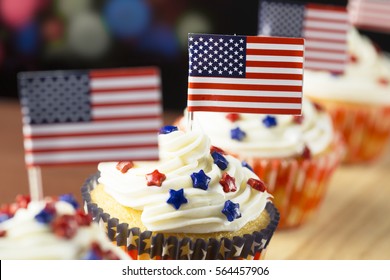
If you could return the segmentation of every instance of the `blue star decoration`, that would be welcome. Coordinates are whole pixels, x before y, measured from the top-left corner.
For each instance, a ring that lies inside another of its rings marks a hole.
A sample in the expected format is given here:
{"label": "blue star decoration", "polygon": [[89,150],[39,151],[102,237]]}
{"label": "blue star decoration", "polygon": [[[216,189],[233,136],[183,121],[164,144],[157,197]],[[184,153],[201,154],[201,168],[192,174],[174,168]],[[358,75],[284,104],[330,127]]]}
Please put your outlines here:
{"label": "blue star decoration", "polygon": [[35,220],[36,220],[41,223],[46,224],[48,224],[53,220],[56,213],[56,211],[54,205],[54,204],[47,203],[44,209],[43,209],[35,216]]}
{"label": "blue star decoration", "polygon": [[167,134],[171,133],[175,131],[178,131],[178,127],[170,125],[166,125],[168,126],[162,126],[164,127],[160,128],[159,134]]}
{"label": "blue star decoration", "polygon": [[169,198],[167,201],[168,204],[170,204],[177,210],[179,209],[181,205],[186,203],[189,201],[185,198],[184,194],[184,190],[182,189],[177,190],[170,189],[169,192],[170,197]]}
{"label": "blue star decoration", "polygon": [[239,208],[239,203],[233,203],[231,200],[227,200],[224,205],[222,212],[227,218],[229,222],[233,222],[232,221],[241,217],[241,214]]}
{"label": "blue star decoration", "polygon": [[245,167],[252,171],[253,172],[254,172],[252,167],[245,161],[241,161],[243,162],[241,163],[243,167]]}
{"label": "blue star decoration", "polygon": [[266,115],[268,116],[264,117],[262,121],[264,125],[268,128],[269,128],[273,127],[277,125],[277,121],[275,117],[274,116]]}
{"label": "blue star decoration", "polygon": [[213,161],[221,170],[225,170],[227,168],[228,164],[228,162],[225,157],[221,154],[217,152],[212,152],[211,155],[212,156],[214,161]]}
{"label": "blue star decoration", "polygon": [[231,129],[230,134],[231,138],[236,140],[241,141],[246,137],[246,133],[243,131],[238,127],[234,129]]}
{"label": "blue star decoration", "polygon": [[84,258],[86,260],[102,260],[101,256],[98,255],[95,251],[96,250],[89,250],[86,254]]}
{"label": "blue star decoration", "polygon": [[66,202],[70,204],[75,208],[73,209],[78,209],[79,207],[79,205],[75,198],[72,194],[64,194],[59,197],[59,200],[62,201]]}
{"label": "blue star decoration", "polygon": [[196,188],[202,189],[203,190],[207,190],[208,188],[209,183],[211,179],[211,178],[206,175],[205,172],[201,169],[198,173],[195,172],[190,175],[193,183],[193,187]]}

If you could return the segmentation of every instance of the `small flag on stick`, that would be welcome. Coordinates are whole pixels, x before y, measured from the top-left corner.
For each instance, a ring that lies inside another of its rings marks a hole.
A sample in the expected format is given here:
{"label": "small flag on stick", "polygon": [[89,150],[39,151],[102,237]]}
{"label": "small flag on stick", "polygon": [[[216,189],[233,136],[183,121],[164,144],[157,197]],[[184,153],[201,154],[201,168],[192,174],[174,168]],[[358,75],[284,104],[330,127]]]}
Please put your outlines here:
{"label": "small flag on stick", "polygon": [[201,111],[270,114],[294,114],[298,116],[301,112],[304,45],[303,38],[290,38],[247,36],[236,36],[201,34],[189,34],[189,69],[188,92],[188,112]]}
{"label": "small flag on stick", "polygon": [[306,4],[294,2],[285,2],[269,0],[260,0],[259,20],[258,35],[274,36],[301,37],[305,38],[305,69],[320,70],[324,70],[339,74],[344,72],[345,67],[348,60],[347,49],[347,34],[349,27],[348,14],[345,7],[317,4]]}
{"label": "small flag on stick", "polygon": [[158,69],[152,68],[119,69],[84,71],[60,71],[26,72],[20,73],[18,77],[19,89],[23,118],[23,127],[25,154],[25,160],[28,167],[39,166],[90,163],[96,163],[100,161],[121,160],[153,160],[158,159],[158,148],[157,135],[162,123],[161,93],[160,88],[160,78]]}
{"label": "small flag on stick", "polygon": [[348,3],[348,10],[351,23],[355,26],[359,28],[369,30],[386,33],[390,33],[390,22],[389,18],[390,12],[390,1],[386,0],[350,0]]}

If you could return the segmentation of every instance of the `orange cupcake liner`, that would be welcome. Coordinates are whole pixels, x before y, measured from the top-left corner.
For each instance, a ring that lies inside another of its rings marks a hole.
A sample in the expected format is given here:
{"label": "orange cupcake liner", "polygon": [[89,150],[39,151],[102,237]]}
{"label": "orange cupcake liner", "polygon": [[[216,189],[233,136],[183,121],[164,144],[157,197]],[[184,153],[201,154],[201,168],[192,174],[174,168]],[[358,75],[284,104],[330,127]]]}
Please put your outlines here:
{"label": "orange cupcake liner", "polygon": [[299,158],[293,159],[274,159],[252,158],[241,158],[251,166],[253,170],[265,183],[269,192],[274,196],[274,203],[280,213],[279,229],[297,227],[307,221],[316,211],[319,207],[325,195],[330,178],[340,163],[344,153],[344,145],[341,137],[337,135],[330,151],[323,155],[309,159],[303,159]]}
{"label": "orange cupcake liner", "polygon": [[346,144],[346,154],[343,162],[348,163],[368,162],[377,160],[383,153],[389,142],[390,136],[390,106],[378,107],[361,105],[350,105],[345,106],[340,103],[323,102],[319,101],[331,115],[335,129],[339,131],[342,135]]}
{"label": "orange cupcake liner", "polygon": [[115,245],[121,248],[134,260],[259,260],[264,259],[267,247],[278,225],[279,219],[279,213],[272,202],[268,202],[265,209],[268,213],[270,217],[270,222],[268,226],[262,230],[241,236],[234,237],[233,239],[223,238],[219,240],[212,238],[207,240],[201,239],[193,239],[187,238],[179,239],[173,236],[166,237],[161,233],[154,233],[151,231],[141,231],[139,228],[130,226],[126,223],[119,223],[118,219],[105,212],[96,204],[91,201],[90,192],[97,184],[97,180],[100,174],[95,174],[86,181],[81,190],[85,211],[91,214],[94,220],[106,231],[109,238]]}

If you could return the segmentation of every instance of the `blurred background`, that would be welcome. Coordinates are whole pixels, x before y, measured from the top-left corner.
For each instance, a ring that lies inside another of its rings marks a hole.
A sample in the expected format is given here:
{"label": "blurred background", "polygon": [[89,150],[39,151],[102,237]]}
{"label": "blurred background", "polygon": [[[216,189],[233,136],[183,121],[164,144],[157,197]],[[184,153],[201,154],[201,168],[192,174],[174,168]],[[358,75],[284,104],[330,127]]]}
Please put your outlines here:
{"label": "blurred background", "polygon": [[[165,109],[182,109],[186,106],[187,90],[187,36],[189,32],[256,35],[257,31],[258,0],[129,0],[0,0],[0,97],[17,98],[16,73],[22,71],[61,69],[83,69],[157,65],[161,68],[163,85],[163,104]],[[365,32],[385,50],[390,50],[390,42],[386,42],[384,34]],[[311,1],[345,5],[348,1]]]}
{"label": "blurred background", "polygon": [[250,25],[250,34],[256,34],[256,13],[253,13],[252,22],[244,17],[245,11],[239,1],[227,0],[216,0],[212,1],[202,0],[0,0],[0,96],[17,97],[16,72],[23,71],[62,69],[83,69],[158,65],[162,71],[164,99],[164,107],[170,109],[184,108],[187,96],[187,32],[220,33],[244,33]]}

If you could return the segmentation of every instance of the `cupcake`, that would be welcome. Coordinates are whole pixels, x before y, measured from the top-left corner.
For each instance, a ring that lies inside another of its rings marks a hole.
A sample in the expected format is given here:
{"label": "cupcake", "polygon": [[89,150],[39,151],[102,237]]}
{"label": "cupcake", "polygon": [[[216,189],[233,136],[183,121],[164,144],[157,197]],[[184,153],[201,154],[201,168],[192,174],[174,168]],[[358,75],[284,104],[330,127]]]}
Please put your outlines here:
{"label": "cupcake", "polygon": [[129,256],[112,244],[108,239],[104,231],[100,229],[98,225],[92,222],[91,216],[84,213],[81,209],[77,209],[77,203],[71,195],[65,195],[61,196],[57,199],[47,198],[43,201],[35,202],[30,202],[29,197],[19,195],[14,203],[7,205],[3,205],[0,210],[0,259],[5,259],[14,260],[18,259],[31,260],[57,260],[61,259],[68,260],[101,260],[130,259]]}
{"label": "cupcake", "polygon": [[377,50],[373,43],[366,37],[360,35],[356,29],[351,29],[348,35],[348,47],[350,58],[344,74],[336,75],[323,71],[315,71],[305,70],[303,91],[305,96],[322,105],[330,114],[333,120],[335,128],[341,132],[344,138],[347,148],[345,159],[346,163],[369,162],[380,157],[387,145],[390,135],[390,58],[383,53]]}
{"label": "cupcake", "polygon": [[[235,156],[250,166],[258,176],[264,180],[269,192],[273,195],[275,205],[280,213],[280,219],[279,228],[295,227],[303,223],[313,214],[320,204],[326,192],[329,179],[338,165],[343,153],[343,146],[340,138],[334,131],[330,117],[322,108],[304,98],[302,107],[303,112],[302,116],[282,115],[235,114],[207,112],[195,112],[193,126],[202,128],[210,137],[212,144]],[[185,127],[187,118],[183,117],[178,121],[179,127]]]}
{"label": "cupcake", "polygon": [[82,190],[86,208],[96,221],[105,226],[110,239],[136,259],[262,259],[278,223],[279,217],[263,182],[248,168],[243,166],[239,160],[210,145],[209,138],[198,131],[183,132],[171,125],[160,130],[159,139],[160,162],[103,162],[98,165],[98,174],[88,179]]}

